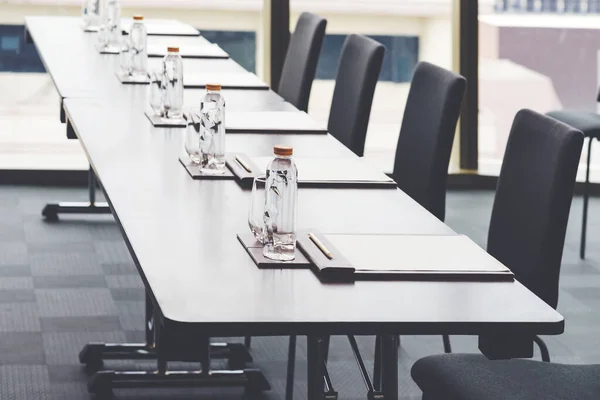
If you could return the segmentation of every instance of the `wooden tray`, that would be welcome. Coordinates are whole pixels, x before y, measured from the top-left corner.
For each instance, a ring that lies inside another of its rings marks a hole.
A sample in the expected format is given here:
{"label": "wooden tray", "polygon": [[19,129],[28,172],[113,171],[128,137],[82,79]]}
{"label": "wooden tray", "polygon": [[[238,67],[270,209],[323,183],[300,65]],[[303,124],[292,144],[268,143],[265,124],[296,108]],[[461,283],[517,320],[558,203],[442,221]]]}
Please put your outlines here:
{"label": "wooden tray", "polygon": [[123,71],[117,71],[116,74],[117,77],[121,83],[126,84],[142,85],[146,85],[150,83],[150,76],[146,75],[146,77],[137,77],[133,78],[131,75],[123,73]]}
{"label": "wooden tray", "polygon": [[181,164],[186,170],[190,176],[195,180],[232,180],[236,178],[231,171],[226,168],[223,174],[211,174],[203,173],[201,169],[198,165],[193,163],[189,159],[182,157],[178,157]]}
{"label": "wooden tray", "polygon": [[249,233],[240,233],[236,235],[239,241],[246,250],[258,268],[263,269],[290,269],[307,268],[311,266],[310,261],[306,258],[304,254],[297,249],[295,259],[291,261],[276,261],[264,257],[262,252],[263,248],[262,244],[255,239],[253,233],[247,232]]}
{"label": "wooden tray", "polygon": [[171,121],[160,117],[154,114],[153,110],[145,110],[145,114],[149,120],[150,120],[154,127],[161,128],[186,128],[188,125],[188,117],[185,113],[182,120]]}

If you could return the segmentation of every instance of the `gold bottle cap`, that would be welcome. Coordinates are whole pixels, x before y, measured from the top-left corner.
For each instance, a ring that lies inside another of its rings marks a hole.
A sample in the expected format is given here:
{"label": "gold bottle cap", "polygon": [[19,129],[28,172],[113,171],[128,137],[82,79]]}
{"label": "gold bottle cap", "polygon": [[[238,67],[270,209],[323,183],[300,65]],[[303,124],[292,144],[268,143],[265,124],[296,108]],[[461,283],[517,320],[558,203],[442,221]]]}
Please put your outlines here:
{"label": "gold bottle cap", "polygon": [[292,156],[293,154],[293,148],[288,146],[281,145],[277,145],[275,146],[274,147],[274,154],[278,156]]}
{"label": "gold bottle cap", "polygon": [[144,18],[142,15],[135,15],[134,17],[133,15],[133,20],[137,21],[141,21],[145,19]]}
{"label": "gold bottle cap", "polygon": [[168,52],[173,53],[179,53],[179,47],[169,47],[167,48]]}
{"label": "gold bottle cap", "polygon": [[222,85],[220,84],[206,84],[206,89],[210,91],[220,91],[222,87]]}

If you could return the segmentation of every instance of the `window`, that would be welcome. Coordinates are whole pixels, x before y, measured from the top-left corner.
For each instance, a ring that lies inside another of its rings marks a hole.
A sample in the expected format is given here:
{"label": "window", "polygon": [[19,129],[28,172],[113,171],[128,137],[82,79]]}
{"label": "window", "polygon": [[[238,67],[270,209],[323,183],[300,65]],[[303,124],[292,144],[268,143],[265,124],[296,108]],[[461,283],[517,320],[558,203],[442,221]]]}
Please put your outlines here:
{"label": "window", "polygon": [[[600,48],[600,0],[574,0],[512,1],[504,0],[488,6],[480,4],[479,27],[480,36],[479,53],[479,174],[498,175],[513,118],[519,109],[528,108],[542,113],[563,108],[574,108],[595,111],[600,72],[599,66]],[[591,181],[600,182],[600,146],[592,146]],[[587,156],[584,152],[578,180],[584,180],[584,164]]]}

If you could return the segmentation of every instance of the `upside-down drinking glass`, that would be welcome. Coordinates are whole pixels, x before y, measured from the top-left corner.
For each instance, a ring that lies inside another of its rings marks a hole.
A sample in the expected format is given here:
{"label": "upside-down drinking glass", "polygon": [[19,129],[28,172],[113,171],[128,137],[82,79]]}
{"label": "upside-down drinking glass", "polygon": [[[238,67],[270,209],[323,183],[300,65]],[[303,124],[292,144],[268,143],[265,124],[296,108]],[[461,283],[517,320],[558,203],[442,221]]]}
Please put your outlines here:
{"label": "upside-down drinking glass", "polygon": [[258,241],[262,244],[264,243],[264,224],[265,190],[266,178],[262,176],[254,178],[252,191],[248,219],[249,227],[255,238]]}

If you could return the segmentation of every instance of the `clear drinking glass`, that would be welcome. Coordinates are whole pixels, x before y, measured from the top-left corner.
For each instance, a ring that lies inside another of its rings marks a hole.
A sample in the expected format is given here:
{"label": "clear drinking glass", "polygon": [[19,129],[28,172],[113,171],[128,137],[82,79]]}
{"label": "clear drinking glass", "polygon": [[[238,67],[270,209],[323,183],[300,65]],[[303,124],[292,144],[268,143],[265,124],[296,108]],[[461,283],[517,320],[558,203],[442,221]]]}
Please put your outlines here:
{"label": "clear drinking glass", "polygon": [[127,75],[132,75],[132,53],[129,40],[125,39],[122,46],[120,53],[120,69],[122,74]]}
{"label": "clear drinking glass", "polygon": [[267,166],[264,213],[265,239],[263,250],[263,255],[267,258],[280,261],[290,261],[295,258],[296,240],[298,177],[298,170],[292,158],[293,148],[284,146],[274,146],[274,153],[275,157]]}
{"label": "clear drinking glass", "polygon": [[82,11],[82,20],[83,18],[84,29],[93,28],[98,28],[100,24],[100,0],[83,0]]}
{"label": "clear drinking glass", "polygon": [[163,97],[164,86],[163,82],[164,78],[162,71],[154,71],[148,75],[150,75],[149,94],[148,96],[150,105],[155,115],[163,117],[164,116]]}
{"label": "clear drinking glass", "polygon": [[225,102],[221,92],[221,86],[216,84],[208,84],[206,93],[201,101],[200,108],[201,127],[200,128],[200,146],[202,154],[201,166],[204,173],[223,173],[225,170]]}
{"label": "clear drinking glass", "polygon": [[186,135],[184,144],[185,150],[191,162],[195,164],[201,164],[200,132],[200,127],[198,122],[199,117],[195,116],[190,112],[190,117],[186,131]]}
{"label": "clear drinking glass", "polygon": [[266,179],[264,176],[254,178],[249,211],[248,218],[248,222],[250,229],[256,240],[262,244],[264,244],[265,237],[264,220],[265,193]]}
{"label": "clear drinking glass", "polygon": [[164,87],[163,94],[163,105],[165,117],[172,120],[179,120],[183,119],[183,102],[184,98],[183,73],[183,64],[178,47],[169,47],[167,55],[163,58],[163,72],[164,76],[163,83]]}
{"label": "clear drinking glass", "polygon": [[110,52],[120,52],[122,47],[122,42],[121,15],[121,8],[119,0],[107,0],[106,14],[103,32],[104,38],[103,37],[104,50]]}
{"label": "clear drinking glass", "polygon": [[141,78],[146,79],[147,75],[147,30],[143,20],[143,16],[137,15],[133,17],[133,23],[130,30],[128,43],[129,50],[131,53],[131,70],[130,74],[135,78]]}

